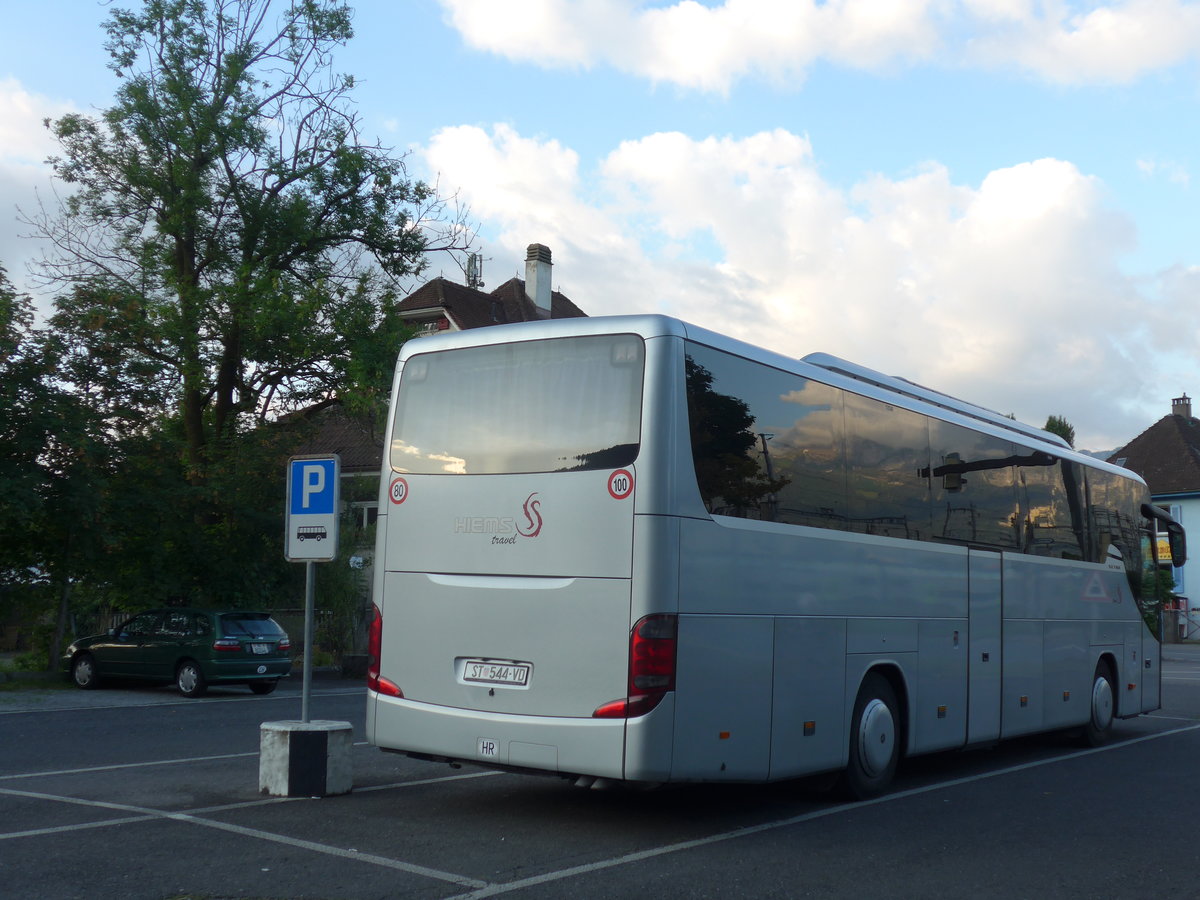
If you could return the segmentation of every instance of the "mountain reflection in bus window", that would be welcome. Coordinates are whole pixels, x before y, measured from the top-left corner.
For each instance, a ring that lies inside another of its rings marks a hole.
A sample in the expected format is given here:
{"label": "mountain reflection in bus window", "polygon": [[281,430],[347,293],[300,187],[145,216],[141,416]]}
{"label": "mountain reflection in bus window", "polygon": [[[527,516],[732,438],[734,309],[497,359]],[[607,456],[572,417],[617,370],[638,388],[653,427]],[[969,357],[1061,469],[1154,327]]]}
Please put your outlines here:
{"label": "mountain reflection in bus window", "polygon": [[950,423],[932,420],[929,425],[932,465],[931,475],[933,530],[934,538],[956,543],[977,544],[1003,548],[1019,547],[1021,533],[1013,466],[1014,448],[1011,442]]}
{"label": "mountain reflection in bus window", "polygon": [[925,416],[848,392],[845,398],[848,509],[851,529],[859,532],[915,539],[928,539],[930,528],[930,505],[928,479],[919,474],[928,467],[929,454],[928,431]]}
{"label": "mountain reflection in bus window", "polygon": [[1078,464],[1018,447],[1017,458],[1023,460],[1016,468],[1016,480],[1024,518],[1021,545],[1024,552],[1035,555],[1082,560],[1087,558],[1085,524],[1082,512],[1080,470]]}

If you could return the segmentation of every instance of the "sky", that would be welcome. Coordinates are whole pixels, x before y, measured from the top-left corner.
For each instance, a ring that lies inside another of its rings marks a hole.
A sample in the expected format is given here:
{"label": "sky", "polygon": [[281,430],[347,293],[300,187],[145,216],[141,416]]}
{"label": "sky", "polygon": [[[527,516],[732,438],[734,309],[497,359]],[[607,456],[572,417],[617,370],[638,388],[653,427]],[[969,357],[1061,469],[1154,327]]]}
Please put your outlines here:
{"label": "sky", "polygon": [[[553,285],[590,314],[665,313],[793,357],[821,350],[1040,425],[1053,413],[1072,423],[1080,449],[1115,450],[1171,411],[1171,398],[1200,393],[1200,3],[1176,0],[827,0],[353,0],[355,38],[334,57],[335,69],[354,75],[363,133],[405,153],[408,170],[468,206],[489,288],[523,272],[526,245],[542,242],[554,252]],[[0,261],[14,283],[48,305],[26,268],[41,250],[20,220],[55,195],[44,160],[56,150],[41,121],[72,111],[96,113],[112,103],[117,81],[108,69],[102,27],[111,6],[94,0],[7,1],[0,39]],[[453,259],[434,257],[427,274],[464,280]]]}

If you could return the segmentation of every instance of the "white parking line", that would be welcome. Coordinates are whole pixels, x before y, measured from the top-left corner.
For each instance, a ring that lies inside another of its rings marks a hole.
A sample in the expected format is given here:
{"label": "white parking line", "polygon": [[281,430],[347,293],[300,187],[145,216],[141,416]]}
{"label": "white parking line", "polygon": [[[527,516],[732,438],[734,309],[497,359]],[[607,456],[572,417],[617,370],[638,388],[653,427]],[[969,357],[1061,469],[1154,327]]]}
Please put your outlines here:
{"label": "white parking line", "polygon": [[[59,795],[0,788],[0,795],[42,800],[102,809],[134,813],[138,815],[102,823],[93,823],[90,827],[112,824],[162,819],[188,823],[337,857],[364,862],[466,887],[481,888],[487,886],[487,882],[460,875],[355,850],[340,848],[274,833],[204,818],[192,813],[177,813],[103,801],[88,800]],[[77,830],[78,826],[66,826],[58,829],[42,829],[35,831],[0,835],[0,839]]]}
{"label": "white parking line", "polygon": [[[37,713],[49,713],[140,708],[147,706],[159,707],[177,705],[189,706],[198,704],[241,703],[249,702],[258,703],[266,703],[274,701],[300,702],[300,694],[291,691],[264,696],[255,695],[241,696],[209,696],[202,698],[184,698],[134,703],[120,703],[97,705],[53,706],[28,706],[12,709],[0,709],[0,716]],[[365,697],[365,687],[359,688],[341,688],[316,690],[311,693],[313,697],[355,694],[361,693]]]}
{"label": "white parking line", "polygon": [[1018,765],[890,794],[870,800],[823,809],[779,820],[741,828],[706,837],[650,849],[501,884],[494,884],[445,900],[476,900],[591,873],[673,853],[723,842],[848,812],[854,812],[869,806],[892,802],[936,791],[1121,748],[1146,741],[1198,730],[1200,723],[1187,727],[1141,737],[1097,748],[1083,750],[1063,756]]}
{"label": "white parking line", "polygon": [[[72,769],[56,770],[0,775],[0,781],[7,780],[80,774],[134,768],[212,761],[247,757],[259,755],[260,751],[159,760],[76,768]],[[353,742],[353,747],[370,746],[368,741]]]}
{"label": "white parking line", "polygon": [[259,751],[241,753],[185,758],[96,766],[80,768],[0,775],[0,781],[79,774],[145,767],[210,761],[232,759],[259,755]]}
{"label": "white parking line", "polygon": [[[580,876],[690,849],[702,847],[928,793],[1110,751],[1148,741],[1200,730],[1200,722],[1186,726],[1111,744],[901,791],[866,801],[830,807],[782,819],[554,871],[500,884],[496,884],[393,859],[203,818],[207,814],[231,809],[306,799],[302,798],[272,798],[182,812],[171,812],[102,801],[86,800],[60,795],[0,788],[0,795],[52,801],[135,814],[127,817],[99,822],[0,834],[0,840],[62,833],[77,830],[161,819],[190,823],[333,856],[360,861],[474,889],[447,900],[476,900]],[[502,772],[483,771],[356,789],[358,793],[498,775]],[[59,774],[252,755],[234,754],[227,756],[165,761],[37,774]],[[32,774],[3,777],[36,777]]]}

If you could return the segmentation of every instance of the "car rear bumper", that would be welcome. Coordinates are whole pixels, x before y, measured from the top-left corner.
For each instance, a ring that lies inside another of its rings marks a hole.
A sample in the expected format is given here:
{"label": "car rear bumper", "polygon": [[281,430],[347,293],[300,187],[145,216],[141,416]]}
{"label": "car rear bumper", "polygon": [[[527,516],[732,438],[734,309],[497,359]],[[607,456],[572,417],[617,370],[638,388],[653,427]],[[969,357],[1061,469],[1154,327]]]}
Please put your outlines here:
{"label": "car rear bumper", "polygon": [[287,676],[291,669],[291,659],[247,659],[211,661],[205,668],[205,676],[209,682],[243,682],[275,679]]}

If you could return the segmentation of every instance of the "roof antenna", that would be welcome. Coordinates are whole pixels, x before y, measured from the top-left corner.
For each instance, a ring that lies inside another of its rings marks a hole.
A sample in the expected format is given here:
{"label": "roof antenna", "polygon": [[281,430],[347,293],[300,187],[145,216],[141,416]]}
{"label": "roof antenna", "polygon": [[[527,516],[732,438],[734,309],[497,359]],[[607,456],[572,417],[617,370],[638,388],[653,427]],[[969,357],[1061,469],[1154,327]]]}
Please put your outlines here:
{"label": "roof antenna", "polygon": [[482,278],[482,257],[481,253],[470,253],[467,258],[467,286],[472,289],[478,290],[485,286]]}

